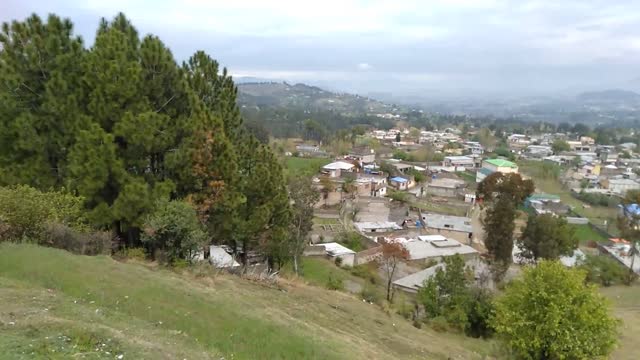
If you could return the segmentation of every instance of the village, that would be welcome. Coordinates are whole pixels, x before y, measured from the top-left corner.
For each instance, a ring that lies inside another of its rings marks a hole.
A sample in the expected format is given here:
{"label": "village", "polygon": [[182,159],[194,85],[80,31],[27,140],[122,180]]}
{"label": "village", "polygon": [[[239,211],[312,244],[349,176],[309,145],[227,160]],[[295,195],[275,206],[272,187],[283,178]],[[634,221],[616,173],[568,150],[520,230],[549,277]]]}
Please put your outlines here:
{"label": "village", "polygon": [[[621,200],[628,190],[640,189],[636,169],[640,168],[640,158],[634,156],[635,144],[597,145],[593,138],[559,133],[534,136],[511,134],[506,135],[508,154],[484,146],[469,135],[463,137],[458,129],[448,128],[441,131],[418,131],[411,129],[373,130],[364,135],[360,142],[376,146],[355,146],[343,155],[330,155],[331,151],[317,143],[299,141],[294,150],[285,154],[297,164],[306,161],[320,166],[309,174],[322,197],[315,207],[314,224],[304,255],[308,259],[326,259],[338,269],[367,268],[385,281],[391,281],[394,289],[406,294],[415,294],[442,264],[443,258],[461,255],[481,286],[493,287],[487,264],[482,221],[483,213],[481,199],[476,199],[476,186],[492,173],[519,173],[525,178],[533,178],[536,184],[536,192],[527,198],[518,218],[514,239],[520,235],[528,214],[550,214],[565,218],[575,231],[580,243],[572,256],[564,256],[560,260],[566,267],[578,266],[585,258],[585,254],[611,257],[624,266],[640,274],[640,261],[633,261],[630,242],[618,237],[615,225],[617,216],[634,216],[640,213],[639,205],[621,206]],[[408,257],[388,280],[376,262],[381,256],[383,243],[398,243],[407,251]],[[507,273],[507,279],[518,275],[522,263],[517,246],[513,249],[513,264]],[[418,161],[412,155],[426,148],[440,156],[433,156],[431,161]],[[352,283],[347,289],[356,293],[362,292],[363,284]]]}

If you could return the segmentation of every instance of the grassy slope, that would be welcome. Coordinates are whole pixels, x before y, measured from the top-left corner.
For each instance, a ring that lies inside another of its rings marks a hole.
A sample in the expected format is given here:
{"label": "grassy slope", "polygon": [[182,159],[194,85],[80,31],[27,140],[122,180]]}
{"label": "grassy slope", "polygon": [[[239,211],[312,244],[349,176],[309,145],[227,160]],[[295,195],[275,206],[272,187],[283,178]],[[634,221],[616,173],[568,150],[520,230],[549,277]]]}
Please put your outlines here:
{"label": "grassy slope", "polygon": [[191,275],[181,275],[165,270],[150,269],[142,265],[119,263],[107,257],[91,257],[77,256],[58,250],[22,245],[1,244],[0,253],[0,358],[114,358],[116,354],[125,354],[124,358],[283,359],[380,359],[417,358],[441,359],[452,358],[469,359],[480,358],[491,349],[490,343],[449,334],[440,334],[414,328],[403,319],[387,315],[374,305],[368,305],[349,295],[295,283],[290,284],[279,290],[229,276],[196,279]]}
{"label": "grassy slope", "polygon": [[610,299],[613,305],[615,315],[623,321],[620,327],[620,335],[618,347],[611,356],[611,359],[628,360],[633,360],[638,359],[637,344],[640,333],[640,283],[633,286],[617,286],[601,289],[602,293]]}
{"label": "grassy slope", "polygon": [[319,171],[321,167],[331,162],[331,160],[326,158],[309,158],[291,157],[287,157],[285,165],[287,170],[292,174],[297,174],[310,175],[315,174]]}

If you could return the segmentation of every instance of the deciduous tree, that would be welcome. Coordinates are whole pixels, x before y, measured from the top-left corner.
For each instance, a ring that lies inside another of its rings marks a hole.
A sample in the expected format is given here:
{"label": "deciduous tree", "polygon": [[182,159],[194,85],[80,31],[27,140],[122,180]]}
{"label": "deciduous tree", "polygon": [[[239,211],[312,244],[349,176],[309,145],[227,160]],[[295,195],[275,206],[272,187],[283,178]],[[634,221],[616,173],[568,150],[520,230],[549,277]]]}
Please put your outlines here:
{"label": "deciduous tree", "polygon": [[551,214],[530,215],[525,228],[517,243],[522,251],[520,255],[523,259],[537,261],[541,259],[554,260],[562,256],[570,256],[578,246],[578,240],[575,236],[575,231],[570,227],[565,219]]}
{"label": "deciduous tree", "polygon": [[614,347],[617,339],[616,329],[618,321],[611,317],[608,303],[593,285],[585,285],[585,274],[581,271],[568,269],[558,262],[552,261],[541,261],[538,265],[525,268],[522,279],[518,279],[511,282],[496,303],[496,309],[492,324],[498,334],[510,349],[514,358],[535,360],[542,359],[586,359],[606,357]]}
{"label": "deciduous tree", "polygon": [[301,255],[308,240],[308,235],[312,228],[313,222],[314,205],[319,201],[320,194],[313,184],[310,177],[294,177],[289,182],[289,196],[291,200],[291,220],[289,228],[291,252],[293,260],[293,267],[296,274],[298,274],[299,270],[298,260]]}
{"label": "deciduous tree", "polygon": [[393,283],[393,278],[396,272],[398,264],[401,262],[409,259],[409,252],[400,243],[384,242],[382,245],[382,251],[380,259],[380,262],[387,280],[386,297],[387,301],[392,302],[394,293],[392,285]]}

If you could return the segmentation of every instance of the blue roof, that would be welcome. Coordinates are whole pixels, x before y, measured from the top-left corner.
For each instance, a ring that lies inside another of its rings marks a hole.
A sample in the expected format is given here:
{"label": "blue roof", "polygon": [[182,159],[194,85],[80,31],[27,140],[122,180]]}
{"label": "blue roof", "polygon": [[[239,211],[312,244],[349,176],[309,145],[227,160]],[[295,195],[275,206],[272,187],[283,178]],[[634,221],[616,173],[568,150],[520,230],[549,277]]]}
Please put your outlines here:
{"label": "blue roof", "polygon": [[635,204],[630,204],[625,207],[625,212],[634,215],[640,215],[640,205],[633,203]]}
{"label": "blue roof", "polygon": [[408,180],[404,178],[400,177],[394,177],[390,179],[390,181],[397,182],[401,183],[408,182]]}

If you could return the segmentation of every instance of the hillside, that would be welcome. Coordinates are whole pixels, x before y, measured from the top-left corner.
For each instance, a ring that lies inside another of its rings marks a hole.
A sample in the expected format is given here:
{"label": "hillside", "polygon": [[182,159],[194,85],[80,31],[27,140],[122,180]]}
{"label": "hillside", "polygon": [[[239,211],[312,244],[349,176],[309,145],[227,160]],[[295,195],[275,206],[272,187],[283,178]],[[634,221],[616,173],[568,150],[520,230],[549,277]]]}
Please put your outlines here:
{"label": "hillside", "polygon": [[317,87],[303,84],[291,85],[285,82],[261,82],[257,83],[238,83],[238,100],[239,104],[247,106],[299,107],[307,110],[322,111],[336,111],[342,113],[358,114],[371,113],[382,113],[391,112],[393,107],[378,101],[357,95],[330,92]]}
{"label": "hillside", "polygon": [[302,284],[298,281],[290,282],[277,289],[227,275],[211,277],[196,277],[191,273],[181,274],[144,265],[118,262],[108,257],[75,256],[63,251],[26,245],[5,244],[0,244],[0,325],[3,335],[0,339],[1,358],[18,359],[30,358],[53,359],[81,358],[130,359],[144,358],[165,359],[446,359],[479,359],[494,349],[492,343],[412,327],[406,320],[385,314],[379,307],[365,303],[352,296]]}

